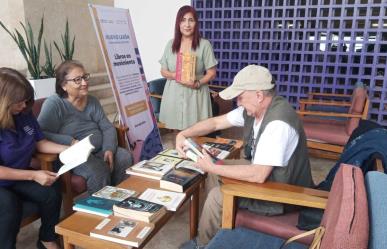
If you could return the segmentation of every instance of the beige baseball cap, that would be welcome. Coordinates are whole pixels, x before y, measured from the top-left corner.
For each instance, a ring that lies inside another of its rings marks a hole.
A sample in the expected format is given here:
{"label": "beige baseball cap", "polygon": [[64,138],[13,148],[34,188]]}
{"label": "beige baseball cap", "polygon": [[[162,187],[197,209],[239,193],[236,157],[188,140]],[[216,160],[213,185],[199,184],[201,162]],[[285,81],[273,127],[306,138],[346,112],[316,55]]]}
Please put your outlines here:
{"label": "beige baseball cap", "polygon": [[243,91],[250,90],[267,90],[271,89],[275,86],[272,81],[272,76],[269,70],[263,66],[253,65],[248,65],[237,73],[231,85],[219,93],[221,98],[227,100],[232,99],[240,95]]}

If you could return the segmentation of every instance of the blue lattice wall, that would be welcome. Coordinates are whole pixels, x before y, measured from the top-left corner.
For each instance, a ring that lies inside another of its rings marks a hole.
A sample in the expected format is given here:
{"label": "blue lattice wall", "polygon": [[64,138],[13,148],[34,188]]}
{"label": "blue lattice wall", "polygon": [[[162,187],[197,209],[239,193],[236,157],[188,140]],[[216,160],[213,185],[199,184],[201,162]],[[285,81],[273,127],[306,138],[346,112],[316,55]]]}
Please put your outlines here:
{"label": "blue lattice wall", "polygon": [[363,81],[368,87],[371,101],[370,118],[382,124],[387,126],[387,80],[385,76],[387,56],[387,0],[381,0],[200,0],[192,0],[193,6],[198,10],[200,21],[200,28],[204,37],[210,40],[214,48],[216,56],[219,61],[217,77],[213,84],[227,85],[231,83],[234,76],[240,69],[249,64],[259,64],[268,67],[276,79],[278,93],[283,96],[296,106],[300,97],[305,97],[307,92],[314,91],[352,94],[353,85],[358,81]]}

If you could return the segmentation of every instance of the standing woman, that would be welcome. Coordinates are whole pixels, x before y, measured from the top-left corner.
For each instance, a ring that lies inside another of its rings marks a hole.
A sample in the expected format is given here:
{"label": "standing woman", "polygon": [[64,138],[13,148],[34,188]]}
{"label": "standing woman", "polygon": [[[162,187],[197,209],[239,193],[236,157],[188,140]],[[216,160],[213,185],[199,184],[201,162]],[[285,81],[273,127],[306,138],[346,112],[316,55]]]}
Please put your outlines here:
{"label": "standing woman", "polygon": [[56,236],[54,229],[59,220],[61,201],[61,196],[59,190],[52,185],[57,178],[55,173],[43,170],[32,170],[28,169],[33,154],[35,150],[46,153],[61,153],[67,146],[56,144],[45,139],[34,116],[30,110],[34,102],[34,90],[24,76],[15,70],[7,68],[0,68],[0,215],[0,248],[15,248],[17,233],[18,235],[22,217],[22,202],[27,201],[36,203],[39,207],[41,220],[41,226],[37,243],[38,248],[59,248],[55,242]]}
{"label": "standing woman", "polygon": [[[179,9],[176,17],[174,38],[168,42],[163,55],[159,62],[161,65],[161,75],[167,79],[162,98],[160,113],[160,121],[164,123],[166,128],[182,130],[198,122],[198,121],[212,117],[212,111],[208,83],[216,77],[216,66],[218,62],[215,58],[213,50],[209,41],[200,37],[198,19],[197,14],[194,8],[190,6],[184,6]],[[176,81],[176,60],[178,52],[192,52],[196,57],[196,69],[194,81],[180,82]]]}

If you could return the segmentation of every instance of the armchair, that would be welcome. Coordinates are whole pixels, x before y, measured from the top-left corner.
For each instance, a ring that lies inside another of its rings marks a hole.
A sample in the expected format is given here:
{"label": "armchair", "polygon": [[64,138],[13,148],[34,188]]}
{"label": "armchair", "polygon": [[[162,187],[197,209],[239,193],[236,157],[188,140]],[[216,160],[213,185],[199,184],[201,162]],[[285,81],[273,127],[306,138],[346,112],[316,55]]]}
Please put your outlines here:
{"label": "armchair", "polygon": [[150,93],[150,101],[152,105],[154,113],[154,114],[158,122],[157,123],[159,128],[165,128],[164,124],[158,121],[159,119],[160,108],[162,96],[164,89],[166,81],[166,79],[164,78],[160,78],[148,82],[148,85]]}
{"label": "armchair", "polygon": [[[69,215],[73,212],[72,208],[73,204],[73,199],[80,194],[86,191],[87,187],[85,179],[81,176],[76,175],[71,173],[71,171],[62,175],[61,180],[61,184],[63,195],[63,207],[65,216]],[[126,140],[126,133],[129,129],[119,124],[115,125],[117,134],[118,141],[118,145],[124,148],[128,148]],[[41,161],[42,170],[45,166],[46,168],[50,167],[51,172],[52,170],[52,162],[58,158],[58,155],[38,154],[37,156]],[[33,112],[36,117],[39,115],[42,105],[45,99],[39,99],[35,101],[33,108]]]}
{"label": "armchair", "polygon": [[[266,249],[277,248],[287,239],[304,231],[298,231],[295,235],[292,231],[296,231],[295,223],[297,219],[297,214],[267,217],[257,215],[245,210],[237,210],[235,205],[237,197],[255,198],[256,199],[325,209],[321,226],[325,228],[321,241],[321,249],[330,248],[367,248],[369,235],[368,234],[369,225],[367,199],[363,174],[359,168],[343,164],[336,176],[327,200],[326,192],[300,187],[277,183],[256,184],[225,180],[222,190],[224,195],[223,206],[223,228],[205,248],[210,249],[221,248],[225,249],[238,248]],[[291,243],[288,248],[306,248],[312,241],[312,236],[301,238],[300,243]],[[243,226],[232,230],[228,230],[234,227],[234,223],[238,226]]]}
{"label": "armchair", "polygon": [[[319,157],[334,159],[338,159],[353,130],[358,126],[360,119],[367,119],[369,106],[369,100],[366,89],[363,87],[356,87],[354,90],[352,95],[338,94],[316,93],[310,94],[309,98],[307,99],[300,100],[300,109],[298,113],[303,122],[304,128],[307,138],[307,144],[310,154]],[[349,109],[347,113],[334,112],[332,109],[326,112],[326,108],[330,108],[332,107],[345,107]],[[331,97],[352,98],[351,102],[334,100],[326,100]],[[325,110],[315,111],[309,106],[321,106],[325,108]],[[316,96],[322,97],[324,99],[315,99]],[[338,118],[345,119],[343,120],[338,120]]]}

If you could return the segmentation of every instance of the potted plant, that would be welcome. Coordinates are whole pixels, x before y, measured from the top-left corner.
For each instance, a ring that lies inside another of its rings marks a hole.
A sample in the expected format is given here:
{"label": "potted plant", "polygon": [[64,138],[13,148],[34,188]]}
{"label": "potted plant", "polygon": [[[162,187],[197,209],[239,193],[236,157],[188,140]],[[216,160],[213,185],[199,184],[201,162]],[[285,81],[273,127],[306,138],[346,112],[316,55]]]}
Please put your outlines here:
{"label": "potted plant", "polygon": [[55,93],[55,78],[46,78],[50,75],[42,76],[42,68],[40,64],[40,58],[41,42],[43,34],[44,26],[44,16],[42,16],[38,36],[35,42],[33,30],[29,21],[27,21],[27,25],[24,25],[21,21],[20,23],[23,29],[25,38],[24,38],[19,30],[15,29],[15,32],[11,32],[10,30],[6,28],[4,24],[0,20],[0,25],[11,37],[17,45],[25,60],[27,64],[27,66],[31,79],[29,80],[35,91],[35,99],[44,98],[49,96]]}
{"label": "potted plant", "polygon": [[59,54],[62,61],[71,60],[72,60],[74,52],[75,34],[74,36],[72,40],[72,42],[70,36],[68,19],[67,18],[65,28],[65,32],[62,36],[61,34],[61,39],[63,47],[63,50],[60,48],[58,44],[54,41],[54,45],[56,48]]}

